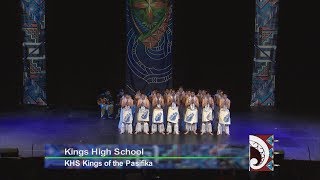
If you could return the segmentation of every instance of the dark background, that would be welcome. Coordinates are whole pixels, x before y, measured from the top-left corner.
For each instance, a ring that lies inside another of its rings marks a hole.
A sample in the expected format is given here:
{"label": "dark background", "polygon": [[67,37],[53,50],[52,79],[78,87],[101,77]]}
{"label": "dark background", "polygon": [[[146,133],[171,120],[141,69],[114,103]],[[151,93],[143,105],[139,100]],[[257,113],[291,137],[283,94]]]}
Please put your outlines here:
{"label": "dark background", "polygon": [[22,60],[22,41],[23,35],[21,29],[20,10],[19,1],[4,0],[1,4],[0,18],[1,26],[0,56],[0,111],[5,111],[17,106],[20,102],[22,95],[22,82],[23,78],[22,73],[23,69]]}
{"label": "dark background", "polygon": [[[95,99],[98,93],[104,88],[112,89],[113,93],[123,86],[125,81],[125,0],[95,1],[88,2],[71,0],[67,1],[57,0],[46,0],[47,10],[46,16],[47,28],[47,57],[48,96],[49,104],[57,106],[82,107],[95,105]],[[176,0],[174,6],[174,87],[182,86],[196,89],[203,88],[213,90],[220,88],[229,94],[234,112],[248,110],[251,94],[251,81],[253,50],[254,16],[255,7],[254,0],[233,2],[225,1],[216,1],[205,4],[193,1],[180,1]],[[315,5],[284,0],[280,2],[278,53],[277,98],[279,110],[289,112],[309,112],[314,113],[318,111],[317,105],[319,100],[318,76],[318,52],[320,48],[320,31],[316,24],[318,15]],[[1,50],[1,74],[0,78],[1,86],[0,101],[1,109],[16,106],[22,98],[22,76],[21,49],[22,34],[19,16],[19,1],[5,0],[1,16],[5,33],[2,37]]]}
{"label": "dark background", "polygon": [[[88,4],[87,2],[71,2],[63,3],[55,0],[47,2],[48,81],[49,102],[58,105],[82,106],[95,104],[95,98],[99,90],[105,88],[110,89],[114,92],[124,85],[126,44],[125,23],[125,0],[109,1],[105,5],[99,1]],[[221,15],[221,11],[214,11],[215,7],[210,5],[206,6],[200,5],[196,9],[194,4],[175,0],[174,9],[175,17],[174,24],[174,87],[182,85],[186,88],[206,88],[212,90],[222,88],[230,94],[234,109],[241,110],[247,109],[250,100],[251,60],[252,48],[250,39],[253,35],[254,21],[254,1],[249,1],[245,4],[237,2]],[[215,5],[221,7],[228,7],[228,2],[220,2]],[[238,9],[242,4],[246,9]]]}
{"label": "dark background", "polygon": [[118,0],[106,1],[101,1],[95,0],[90,2],[73,0],[69,1],[55,0],[50,0],[46,2],[47,12],[47,42],[48,64],[48,98],[49,104],[53,104],[58,106],[63,105],[77,107],[81,106],[96,105],[96,98],[100,91],[106,88],[114,91],[124,84],[125,76],[125,33],[125,4]]}
{"label": "dark background", "polygon": [[314,5],[316,1],[301,2],[282,0],[280,0],[280,13],[279,18],[280,22],[279,31],[278,56],[278,73],[277,80],[278,102],[279,108],[283,111],[295,113],[320,114],[319,108],[320,96],[319,78],[320,66],[319,59],[320,45],[320,29],[318,23],[318,19],[320,15],[318,10],[319,6]]}

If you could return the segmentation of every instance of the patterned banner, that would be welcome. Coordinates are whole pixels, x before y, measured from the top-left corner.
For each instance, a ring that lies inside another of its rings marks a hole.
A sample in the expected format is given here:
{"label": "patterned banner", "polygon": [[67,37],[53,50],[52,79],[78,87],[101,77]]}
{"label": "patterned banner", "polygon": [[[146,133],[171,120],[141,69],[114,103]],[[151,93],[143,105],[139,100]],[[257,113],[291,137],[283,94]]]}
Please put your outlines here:
{"label": "patterned banner", "polygon": [[250,146],[249,151],[249,167],[250,165],[249,171],[274,171],[274,135],[269,134],[265,134],[263,135],[249,135],[249,142]]}
{"label": "patterned banner", "polygon": [[24,87],[23,104],[47,105],[46,92],[46,69],[45,42],[45,0],[21,0],[22,14],[22,29],[24,33],[23,52],[23,63],[24,67],[23,76],[23,85]]}
{"label": "patterned banner", "polygon": [[132,94],[137,90],[143,90],[147,93],[156,88],[161,90],[172,86],[172,9],[172,0],[127,0],[126,10],[127,30],[127,54],[126,89]]}
{"label": "patterned banner", "polygon": [[269,106],[271,107],[275,105],[275,64],[276,54],[277,40],[278,22],[279,0],[256,0],[256,9],[255,32],[255,40],[254,44],[255,48],[254,61],[253,73],[252,82],[252,90],[251,107],[265,106]]}

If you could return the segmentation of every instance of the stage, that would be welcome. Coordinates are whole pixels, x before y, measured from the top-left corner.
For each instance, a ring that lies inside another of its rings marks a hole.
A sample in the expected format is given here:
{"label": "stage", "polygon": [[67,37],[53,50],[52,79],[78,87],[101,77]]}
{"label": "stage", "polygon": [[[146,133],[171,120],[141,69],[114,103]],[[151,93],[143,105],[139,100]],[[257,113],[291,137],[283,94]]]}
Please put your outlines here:
{"label": "stage", "polygon": [[107,119],[103,120],[99,118],[99,112],[95,110],[56,109],[34,108],[29,108],[0,114],[0,148],[18,148],[20,156],[25,157],[42,157],[44,154],[44,145],[47,144],[222,144],[245,146],[248,145],[248,134],[274,134],[276,139],[280,140],[275,145],[275,150],[280,150],[284,151],[285,159],[306,160],[320,160],[320,123],[316,121],[316,118],[309,117],[295,116],[295,117],[274,112],[253,112],[231,113],[232,123],[230,136],[204,135],[185,134],[175,135],[162,135],[158,134],[148,135],[142,134],[134,135],[124,134],[120,135],[117,130],[118,120],[112,119]]}

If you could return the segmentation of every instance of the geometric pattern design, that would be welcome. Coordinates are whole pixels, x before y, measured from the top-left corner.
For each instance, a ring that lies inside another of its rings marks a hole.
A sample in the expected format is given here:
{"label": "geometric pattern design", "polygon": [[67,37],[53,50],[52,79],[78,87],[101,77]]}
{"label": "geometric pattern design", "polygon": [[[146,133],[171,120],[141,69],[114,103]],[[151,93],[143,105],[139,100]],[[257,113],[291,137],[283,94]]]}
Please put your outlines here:
{"label": "geometric pattern design", "polygon": [[22,29],[24,33],[23,48],[23,67],[24,65],[23,74],[23,85],[24,89],[23,98],[23,104],[42,105],[47,105],[46,84],[46,64],[45,41],[45,0],[20,0],[22,9]]}
{"label": "geometric pattern design", "polygon": [[274,136],[272,136],[274,135],[270,136],[267,140],[268,143],[272,146],[274,146]]}
{"label": "geometric pattern design", "polygon": [[254,57],[252,81],[252,88],[251,107],[267,106],[272,107],[275,105],[275,78],[276,50],[277,46],[278,24],[279,0],[256,0],[256,11],[255,26]]}
{"label": "geometric pattern design", "polygon": [[138,90],[143,90],[148,94],[154,89],[162,90],[171,86],[172,82],[172,37],[173,33],[172,28],[173,23],[172,18],[172,0],[126,0],[126,23],[127,27],[126,68],[126,88],[130,94],[134,94]]}
{"label": "geometric pattern design", "polygon": [[274,145],[273,147],[274,141],[274,135],[266,134],[262,135],[262,134],[258,135],[249,135],[249,171],[273,171],[274,169]]}
{"label": "geometric pattern design", "polygon": [[274,162],[272,161],[270,161],[267,166],[268,167],[270,171],[274,171]]}

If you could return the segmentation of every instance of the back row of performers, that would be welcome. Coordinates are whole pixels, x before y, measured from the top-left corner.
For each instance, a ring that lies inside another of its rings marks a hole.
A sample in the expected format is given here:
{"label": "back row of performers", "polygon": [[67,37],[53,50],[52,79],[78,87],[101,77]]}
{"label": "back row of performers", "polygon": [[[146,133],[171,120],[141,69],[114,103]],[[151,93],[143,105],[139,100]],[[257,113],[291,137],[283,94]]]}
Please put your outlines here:
{"label": "back row of performers", "polygon": [[[201,135],[206,133],[213,134],[212,129],[212,121],[216,122],[214,126],[217,126],[217,135],[220,135],[224,132],[230,136],[229,127],[231,123],[229,108],[231,103],[226,94],[219,90],[217,92],[213,97],[206,91],[200,91],[197,95],[191,91],[184,91],[181,89],[175,91],[171,89],[165,91],[164,95],[154,90],[149,97],[139,91],[135,94],[134,99],[129,95],[125,93],[120,100],[121,109],[120,114],[120,119],[118,127],[120,131],[120,134],[126,133],[133,134],[133,120],[136,119],[135,134],[142,132],[149,135],[149,128],[151,123],[151,134],[158,132],[162,134],[172,134],[170,133],[179,134],[179,121],[183,120],[185,124],[185,134],[192,132],[196,134],[198,122],[200,121],[201,125]],[[132,110],[135,105],[136,113]],[[167,112],[165,117],[164,111]],[[166,122],[166,128],[165,125],[165,120]]]}

